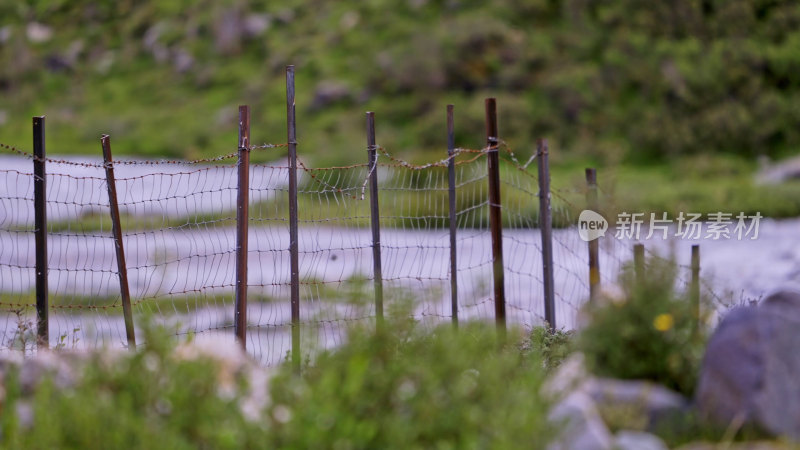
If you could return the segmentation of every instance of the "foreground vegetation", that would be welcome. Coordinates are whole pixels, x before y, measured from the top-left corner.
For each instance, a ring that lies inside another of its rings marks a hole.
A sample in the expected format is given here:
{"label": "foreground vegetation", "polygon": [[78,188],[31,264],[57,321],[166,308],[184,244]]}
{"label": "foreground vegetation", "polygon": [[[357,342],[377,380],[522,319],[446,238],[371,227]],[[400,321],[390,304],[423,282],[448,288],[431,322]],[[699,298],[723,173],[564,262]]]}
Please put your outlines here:
{"label": "foreground vegetation", "polygon": [[521,355],[512,345],[499,350],[492,326],[468,325],[456,333],[447,326],[427,333],[402,322],[393,322],[384,332],[375,334],[364,330],[352,330],[348,343],[333,351],[323,353],[298,377],[287,364],[270,380],[270,403],[255,417],[241,408],[253,380],[219,378],[226,369],[211,359],[179,359],[166,335],[148,331],[146,348],[130,355],[93,356],[74,388],[58,388],[58,376],[45,382],[32,393],[32,423],[22,423],[15,412],[23,398],[20,375],[12,371],[5,374],[5,397],[0,418],[3,448],[378,448],[543,448],[555,431],[546,422],[547,405],[538,395],[543,376],[539,359],[533,354]]}
{"label": "foreground vegetation", "polygon": [[[425,329],[410,318],[410,310],[393,304],[384,328],[351,327],[346,344],[318,352],[313,360],[306,361],[299,376],[288,362],[262,378],[251,376],[255,367],[226,351],[224,356],[187,351],[186,343],[176,347],[167,330],[143,323],[145,344],[136,352],[103,352],[64,359],[83,360],[83,369],[70,371],[60,364],[44,363],[59,370],[33,388],[12,363],[1,367],[4,397],[0,403],[0,442],[4,448],[251,448],[543,448],[556,437],[563,424],[547,421],[548,413],[558,400],[544,383],[547,377],[558,377],[562,363],[580,351],[590,374],[626,380],[651,380],[691,398],[706,342],[708,305],[701,299],[701,315],[683,291],[675,289],[675,265],[655,257],[648,259],[645,278],[636,278],[628,267],[620,280],[623,294],[588,306],[581,314],[586,325],[578,332],[551,331],[539,326],[524,334],[512,329],[503,340],[489,323],[464,323],[456,330],[449,324]],[[692,412],[661,420],[653,431],[671,447],[699,440],[723,442],[765,438],[759,430],[722,427],[708,423]],[[641,429],[643,419],[613,408],[600,408],[601,417],[611,430]],[[267,383],[268,395],[257,396],[258,383]],[[263,399],[254,408],[252,399]]]}

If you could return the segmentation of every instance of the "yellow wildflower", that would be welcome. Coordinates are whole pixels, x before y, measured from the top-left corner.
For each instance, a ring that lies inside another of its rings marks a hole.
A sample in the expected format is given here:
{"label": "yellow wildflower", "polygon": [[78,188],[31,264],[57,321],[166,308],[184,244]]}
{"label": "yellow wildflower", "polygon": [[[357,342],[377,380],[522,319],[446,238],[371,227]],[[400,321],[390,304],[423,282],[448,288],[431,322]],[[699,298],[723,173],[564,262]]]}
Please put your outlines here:
{"label": "yellow wildflower", "polygon": [[665,314],[660,314],[656,316],[653,322],[653,325],[656,330],[663,332],[670,330],[674,325],[674,319],[672,315],[667,313],[663,313]]}

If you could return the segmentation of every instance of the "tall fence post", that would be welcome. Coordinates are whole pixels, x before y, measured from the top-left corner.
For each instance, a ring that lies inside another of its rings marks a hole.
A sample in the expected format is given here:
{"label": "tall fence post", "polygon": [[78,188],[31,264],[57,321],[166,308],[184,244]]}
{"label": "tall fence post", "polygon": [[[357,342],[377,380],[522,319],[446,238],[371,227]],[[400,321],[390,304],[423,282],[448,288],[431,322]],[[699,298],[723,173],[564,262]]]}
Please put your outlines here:
{"label": "tall fence post", "polygon": [[638,243],[633,246],[634,256],[634,272],[635,280],[637,284],[641,284],[644,280],[645,272],[645,249],[644,244]]}
{"label": "tall fence post", "polygon": [[110,137],[107,135],[102,135],[101,140],[107,184],[107,188],[109,199],[110,213],[112,221],[112,232],[114,240],[122,305],[126,332],[127,342],[129,350],[135,350],[136,346],[134,326],[130,298],[129,287],[122,235],[121,225],[112,156],[110,144]]}
{"label": "tall fence post", "polygon": [[454,122],[454,105],[447,105],[447,136],[448,162],[448,196],[449,218],[450,256],[450,274],[451,296],[451,311],[452,323],[456,328],[458,325],[458,306],[457,273],[457,242],[456,235],[457,231],[456,200],[455,161],[454,153],[455,149]]}
{"label": "tall fence post", "polygon": [[493,276],[494,286],[495,321],[498,328],[504,333],[506,329],[506,309],[505,298],[502,235],[502,215],[499,168],[499,142],[497,121],[496,98],[486,98],[485,103],[485,113],[487,146],[489,150],[487,156],[490,231],[492,244]]}
{"label": "tall fence post", "polygon": [[[588,242],[589,260],[589,275],[590,301],[595,301],[599,295],[600,287],[599,249],[599,239],[595,239]],[[585,172],[587,187],[586,199],[588,209],[598,213],[598,199],[597,178],[596,169],[592,168],[587,168]]]}
{"label": "tall fence post", "polygon": [[537,144],[538,176],[539,190],[539,221],[541,236],[543,271],[544,309],[546,321],[551,332],[556,329],[553,258],[551,202],[549,162],[549,153],[548,144],[545,139],[538,139]]}
{"label": "tall fence post", "polygon": [[290,286],[292,326],[292,364],[295,371],[299,371],[301,363],[300,334],[299,254],[298,243],[298,198],[297,175],[297,156],[295,98],[295,79],[294,66],[290,65],[286,67],[286,89],[287,123],[289,175],[289,208],[290,254],[291,288]]}
{"label": "tall fence post", "polygon": [[697,328],[699,329],[700,313],[700,281],[699,277],[700,273],[700,247],[697,243],[691,246],[691,267],[690,296]]}
{"label": "tall fence post", "polygon": [[238,161],[237,166],[238,176],[236,230],[236,271],[235,294],[234,329],[236,338],[244,350],[246,348],[247,300],[247,263],[248,241],[249,197],[249,168],[250,146],[250,107],[242,104],[239,109]]}
{"label": "tall fence post", "polygon": [[33,117],[34,185],[35,237],[35,272],[37,327],[37,346],[49,348],[48,287],[47,233],[46,188],[46,175],[45,120],[44,116]]}
{"label": "tall fence post", "polygon": [[383,324],[383,298],[381,252],[379,203],[378,200],[377,151],[375,137],[375,129],[374,112],[366,112],[366,119],[369,179],[370,187],[370,203],[373,257],[373,270],[375,297],[375,302],[376,322],[379,327]]}

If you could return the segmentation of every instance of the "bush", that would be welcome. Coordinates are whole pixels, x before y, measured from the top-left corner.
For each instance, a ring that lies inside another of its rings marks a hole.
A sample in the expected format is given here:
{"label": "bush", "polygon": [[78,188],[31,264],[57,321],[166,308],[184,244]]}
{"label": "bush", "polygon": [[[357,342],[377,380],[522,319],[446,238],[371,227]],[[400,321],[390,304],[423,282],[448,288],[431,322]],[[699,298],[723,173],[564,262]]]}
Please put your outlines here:
{"label": "bush", "polygon": [[528,338],[523,344],[521,350],[526,353],[531,353],[541,359],[542,365],[548,372],[558,367],[567,356],[573,351],[574,345],[574,331],[555,330],[553,333],[547,327],[541,326],[532,328]]}
{"label": "bush", "polygon": [[693,393],[705,345],[705,333],[688,295],[675,290],[677,269],[674,263],[655,258],[648,260],[646,276],[641,280],[636,280],[631,267],[626,268],[621,278],[622,284],[626,294],[623,300],[605,304],[587,305],[588,325],[579,333],[578,348],[585,353],[587,365],[592,372],[598,375],[626,379],[643,379],[655,381],[688,396]]}
{"label": "bush", "polygon": [[527,358],[511,346],[498,351],[494,328],[487,325],[465,325],[456,332],[446,325],[427,334],[402,326],[392,326],[376,334],[361,330],[352,331],[347,344],[333,351],[323,353],[301,378],[295,377],[287,367],[273,382],[271,388],[273,403],[269,414],[272,429],[270,446],[276,448],[544,448],[553,431],[546,423],[546,405],[538,394],[542,379],[541,362],[536,357]]}
{"label": "bush", "polygon": [[[209,359],[181,360],[172,357],[173,339],[150,328],[147,333],[145,349],[134,354],[115,357],[104,352],[91,354],[83,365],[83,372],[73,387],[57,386],[58,373],[36,384],[32,399],[23,394],[18,373],[6,372],[4,382],[5,395],[0,422],[3,448],[46,449],[59,448],[91,449],[95,448],[168,449],[227,448],[234,449],[256,447],[263,438],[255,439],[265,431],[257,424],[246,420],[239,404],[245,386],[240,383],[233,388],[230,396],[221,395],[217,368]],[[31,424],[22,419],[26,410],[30,410]]]}
{"label": "bush", "polygon": [[105,351],[84,355],[57,355],[74,369],[65,385],[63,373],[42,376],[33,389],[21,380],[18,367],[6,366],[0,400],[0,447],[5,448],[168,448],[173,449],[220,448],[543,448],[555,431],[546,422],[547,405],[538,395],[544,373],[536,353],[524,354],[514,344],[499,348],[494,326],[466,324],[457,332],[446,326],[423,332],[407,319],[391,321],[379,333],[354,328],[346,344],[320,354],[299,377],[287,362],[269,381],[271,401],[258,420],[243,410],[253,379],[214,360],[180,350],[176,354],[173,336],[146,325],[145,346],[135,353],[110,353]]}

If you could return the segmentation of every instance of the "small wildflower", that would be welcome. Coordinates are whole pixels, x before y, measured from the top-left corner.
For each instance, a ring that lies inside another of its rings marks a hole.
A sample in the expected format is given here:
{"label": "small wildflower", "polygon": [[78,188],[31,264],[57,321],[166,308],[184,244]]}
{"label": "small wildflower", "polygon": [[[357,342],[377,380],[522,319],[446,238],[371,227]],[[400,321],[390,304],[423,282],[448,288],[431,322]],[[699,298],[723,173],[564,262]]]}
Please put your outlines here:
{"label": "small wildflower", "polygon": [[653,322],[653,325],[656,330],[663,332],[670,330],[674,325],[674,319],[672,315],[667,313],[663,313],[665,314],[660,314],[656,316]]}

